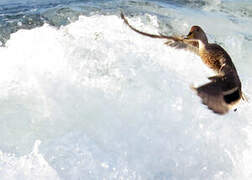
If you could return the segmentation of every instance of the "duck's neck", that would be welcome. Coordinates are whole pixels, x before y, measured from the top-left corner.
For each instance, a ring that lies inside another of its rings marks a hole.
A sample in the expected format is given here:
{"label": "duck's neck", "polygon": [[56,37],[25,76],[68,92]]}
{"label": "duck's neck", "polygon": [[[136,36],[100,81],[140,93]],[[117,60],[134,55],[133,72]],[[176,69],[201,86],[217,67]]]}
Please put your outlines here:
{"label": "duck's neck", "polygon": [[203,33],[203,36],[200,38],[202,42],[206,45],[208,44],[208,40],[206,35],[207,34]]}
{"label": "duck's neck", "polygon": [[197,42],[199,47],[199,51],[204,50],[202,49],[206,49],[205,48],[208,44],[207,40],[192,39],[184,39],[184,42],[190,42],[188,43],[193,42]]}
{"label": "duck's neck", "polygon": [[205,49],[208,44],[208,42],[203,40],[202,42],[202,40],[198,40],[199,50],[200,51],[206,50]]}

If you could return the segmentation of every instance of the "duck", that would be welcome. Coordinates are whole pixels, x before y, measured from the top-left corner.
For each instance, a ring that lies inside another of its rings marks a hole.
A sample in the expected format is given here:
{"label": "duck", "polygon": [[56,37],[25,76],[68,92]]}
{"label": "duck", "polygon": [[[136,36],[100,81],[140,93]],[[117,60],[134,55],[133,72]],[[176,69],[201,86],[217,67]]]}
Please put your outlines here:
{"label": "duck", "polygon": [[179,49],[183,48],[184,49],[192,51],[200,57],[205,65],[212,69],[216,76],[207,77],[211,82],[209,82],[198,87],[190,86],[197,94],[201,99],[203,104],[207,106],[211,110],[215,113],[220,114],[225,114],[237,104],[238,104],[241,99],[246,99],[243,95],[241,82],[239,76],[230,56],[221,46],[215,43],[209,43],[207,36],[203,29],[199,26],[196,25],[192,26],[189,32],[186,36],[166,36],[162,34],[155,35],[140,31],[135,28],[131,25],[129,23],[121,11],[121,17],[128,26],[134,31],[142,35],[154,38],[166,39],[165,45]]}

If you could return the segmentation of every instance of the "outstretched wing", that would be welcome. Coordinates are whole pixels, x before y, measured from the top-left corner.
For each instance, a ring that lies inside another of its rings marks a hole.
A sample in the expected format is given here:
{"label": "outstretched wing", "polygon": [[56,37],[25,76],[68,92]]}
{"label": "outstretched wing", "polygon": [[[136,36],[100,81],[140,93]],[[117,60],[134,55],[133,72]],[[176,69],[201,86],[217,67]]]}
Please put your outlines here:
{"label": "outstretched wing", "polygon": [[121,17],[124,21],[125,25],[126,24],[134,31],[145,36],[147,36],[153,38],[157,38],[168,39],[166,38],[171,39],[173,39],[173,37],[165,36],[161,35],[157,35],[151,34],[144,32],[138,30],[131,25],[130,25],[128,21],[125,17],[123,13],[121,11]]}
{"label": "outstretched wing", "polygon": [[198,54],[198,49],[197,45],[195,45],[191,43],[184,42],[182,37],[170,36],[166,36],[162,34],[157,35],[153,34],[148,34],[150,33],[143,32],[135,28],[131,25],[130,25],[128,21],[125,17],[123,13],[121,11],[121,17],[124,21],[124,23],[128,25],[129,28],[138,33],[142,35],[147,36],[153,38],[165,39],[168,41],[164,43],[171,47],[173,47],[177,49],[185,49],[193,52],[197,54]]}
{"label": "outstretched wing", "polygon": [[173,39],[171,39],[164,43],[167,45],[174,48],[178,49],[182,49],[190,51],[198,55],[199,55],[199,50],[198,45],[196,45],[192,43],[186,42],[180,39],[175,39],[176,37]]}

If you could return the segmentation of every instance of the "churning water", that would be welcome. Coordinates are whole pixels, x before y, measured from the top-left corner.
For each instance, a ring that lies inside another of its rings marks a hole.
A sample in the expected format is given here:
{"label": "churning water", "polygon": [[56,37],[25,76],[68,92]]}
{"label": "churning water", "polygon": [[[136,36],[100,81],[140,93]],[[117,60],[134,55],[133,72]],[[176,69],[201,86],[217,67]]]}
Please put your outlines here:
{"label": "churning water", "polygon": [[[209,0],[159,1],[140,0],[130,1],[90,1],[72,0],[37,1],[33,0],[21,1],[4,0],[0,4],[0,64],[0,180],[60,179],[64,180],[95,179],[151,179],[184,180],[248,180],[252,178],[252,121],[252,106],[251,102],[252,90],[248,87],[252,82],[251,62],[252,32],[252,3],[248,1]],[[199,25],[206,31],[210,42],[216,42],[223,46],[231,56],[241,78],[243,90],[250,101],[239,103],[237,112],[231,111],[225,116],[216,115],[201,104],[201,100],[190,88],[191,83],[197,86],[207,82],[207,77],[214,74],[201,61],[199,57],[189,52],[174,49],[164,45],[164,40],[153,39],[139,35],[129,29],[119,17],[120,10],[124,11],[130,22],[137,28],[150,33],[179,34],[187,34],[192,25]]]}

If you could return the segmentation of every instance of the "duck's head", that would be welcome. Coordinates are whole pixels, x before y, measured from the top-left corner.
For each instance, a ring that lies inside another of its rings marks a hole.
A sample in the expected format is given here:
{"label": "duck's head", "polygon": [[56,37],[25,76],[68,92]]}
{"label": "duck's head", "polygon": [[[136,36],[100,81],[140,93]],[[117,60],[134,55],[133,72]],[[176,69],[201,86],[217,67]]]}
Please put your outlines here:
{"label": "duck's head", "polygon": [[188,39],[196,39],[200,40],[204,43],[207,43],[208,42],[207,37],[205,33],[202,29],[201,27],[197,26],[192,26],[190,31],[186,37]]}

